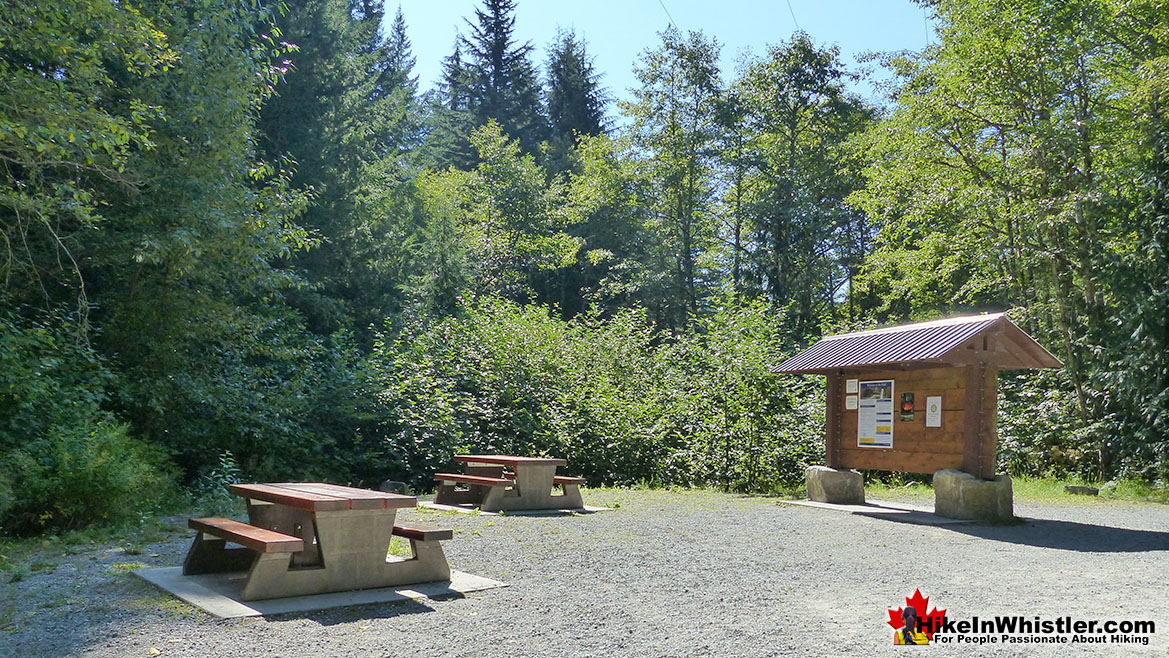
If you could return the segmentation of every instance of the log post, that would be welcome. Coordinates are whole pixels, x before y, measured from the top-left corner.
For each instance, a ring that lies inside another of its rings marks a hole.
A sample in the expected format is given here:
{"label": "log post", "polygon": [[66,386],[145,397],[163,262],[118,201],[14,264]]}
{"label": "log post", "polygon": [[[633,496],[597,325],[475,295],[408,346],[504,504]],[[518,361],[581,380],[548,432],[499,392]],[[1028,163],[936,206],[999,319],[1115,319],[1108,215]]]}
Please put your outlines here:
{"label": "log post", "polygon": [[826,414],[825,433],[826,465],[831,468],[836,469],[840,468],[840,434],[841,418],[843,403],[841,399],[841,376],[835,372],[827,373],[826,397]]}

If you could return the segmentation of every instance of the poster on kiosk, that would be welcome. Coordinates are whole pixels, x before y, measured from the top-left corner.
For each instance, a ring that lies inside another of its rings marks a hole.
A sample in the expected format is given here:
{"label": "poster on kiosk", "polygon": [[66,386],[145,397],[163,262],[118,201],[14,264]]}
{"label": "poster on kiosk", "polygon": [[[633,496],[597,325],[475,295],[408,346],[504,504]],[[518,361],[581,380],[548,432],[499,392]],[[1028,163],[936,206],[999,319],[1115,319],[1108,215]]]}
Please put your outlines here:
{"label": "poster on kiosk", "polygon": [[893,442],[894,408],[894,380],[880,380],[878,381],[860,381],[859,386],[858,433],[858,446],[870,448],[892,448]]}

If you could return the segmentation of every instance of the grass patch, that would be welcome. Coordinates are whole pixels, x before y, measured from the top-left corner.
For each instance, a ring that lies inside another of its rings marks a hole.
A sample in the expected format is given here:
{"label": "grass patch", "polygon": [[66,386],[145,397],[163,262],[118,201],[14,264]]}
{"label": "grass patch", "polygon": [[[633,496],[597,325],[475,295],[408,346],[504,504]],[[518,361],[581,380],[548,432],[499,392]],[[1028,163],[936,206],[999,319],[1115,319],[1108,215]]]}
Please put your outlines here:
{"label": "grass patch", "polygon": [[[1140,481],[1127,480],[1102,483],[1090,483],[1077,478],[1065,478],[1018,476],[1011,478],[1014,500],[1056,505],[1065,504],[1097,504],[1103,502],[1142,502],[1169,503],[1169,487],[1163,484],[1151,484]],[[907,475],[906,481],[887,482],[882,480],[872,479],[865,482],[866,495],[876,499],[933,500],[932,484],[927,483],[929,476],[921,476],[924,481],[910,480]],[[1079,485],[1097,487],[1100,491],[1099,496],[1069,494],[1064,489],[1065,485]]]}
{"label": "grass patch", "polygon": [[412,552],[409,541],[396,536],[391,538],[388,550],[387,555],[406,558],[412,557]]}
{"label": "grass patch", "polygon": [[124,563],[120,563],[114,564],[109,567],[109,572],[117,574],[124,574],[143,569],[148,565],[140,562],[126,562]]}

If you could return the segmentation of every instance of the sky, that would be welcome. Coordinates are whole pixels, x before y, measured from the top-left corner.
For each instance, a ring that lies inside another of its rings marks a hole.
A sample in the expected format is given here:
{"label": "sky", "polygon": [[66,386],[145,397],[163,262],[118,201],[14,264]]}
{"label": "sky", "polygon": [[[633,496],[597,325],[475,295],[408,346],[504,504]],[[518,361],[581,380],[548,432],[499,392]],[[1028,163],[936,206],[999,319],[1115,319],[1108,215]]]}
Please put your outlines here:
{"label": "sky", "polygon": [[[852,70],[860,70],[855,56],[870,51],[921,50],[933,33],[922,8],[910,0],[670,0],[591,0],[584,2],[553,0],[517,0],[516,39],[533,43],[535,64],[543,71],[548,46],[560,29],[572,29],[587,41],[587,50],[594,58],[596,69],[603,73],[601,82],[615,99],[630,99],[629,89],[637,85],[632,69],[641,54],[661,43],[658,34],[672,21],[681,31],[699,30],[723,43],[721,68],[724,80],[731,79],[744,52],[765,55],[768,46],[788,38],[799,28],[809,33],[818,45],[839,45],[844,63]],[[441,60],[452,52],[456,31],[469,32],[463,17],[470,18],[481,0],[385,0],[387,21],[391,21],[400,3],[417,61],[415,68],[422,90],[429,90],[440,77]],[[877,99],[870,82],[853,84],[853,90],[864,96]]]}

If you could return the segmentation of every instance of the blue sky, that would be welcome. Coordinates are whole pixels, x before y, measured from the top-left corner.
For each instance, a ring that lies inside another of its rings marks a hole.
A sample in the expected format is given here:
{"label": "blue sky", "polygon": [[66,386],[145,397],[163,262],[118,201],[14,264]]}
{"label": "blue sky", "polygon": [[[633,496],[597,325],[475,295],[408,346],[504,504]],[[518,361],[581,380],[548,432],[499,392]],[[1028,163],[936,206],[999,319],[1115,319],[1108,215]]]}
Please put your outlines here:
{"label": "blue sky", "polygon": [[[588,41],[588,49],[612,97],[629,98],[628,89],[637,85],[631,69],[641,53],[659,43],[657,33],[670,23],[666,11],[681,30],[700,30],[722,42],[722,68],[724,79],[730,79],[743,52],[765,54],[767,46],[786,39],[799,27],[811,34],[818,44],[838,44],[845,64],[856,71],[856,55],[868,51],[921,50],[932,35],[922,8],[909,0],[792,0],[788,1],[728,0],[709,2],[674,0],[592,0],[583,3],[552,0],[517,0],[517,39],[534,44],[536,62],[542,71],[547,48],[559,28],[572,28]],[[463,17],[471,17],[480,0],[400,0],[417,63],[415,70],[423,90],[431,88],[439,76],[441,60],[451,53],[456,31],[467,32]],[[861,83],[853,88],[864,96],[873,97],[871,84]],[[399,0],[385,0],[387,17],[392,19]]]}

